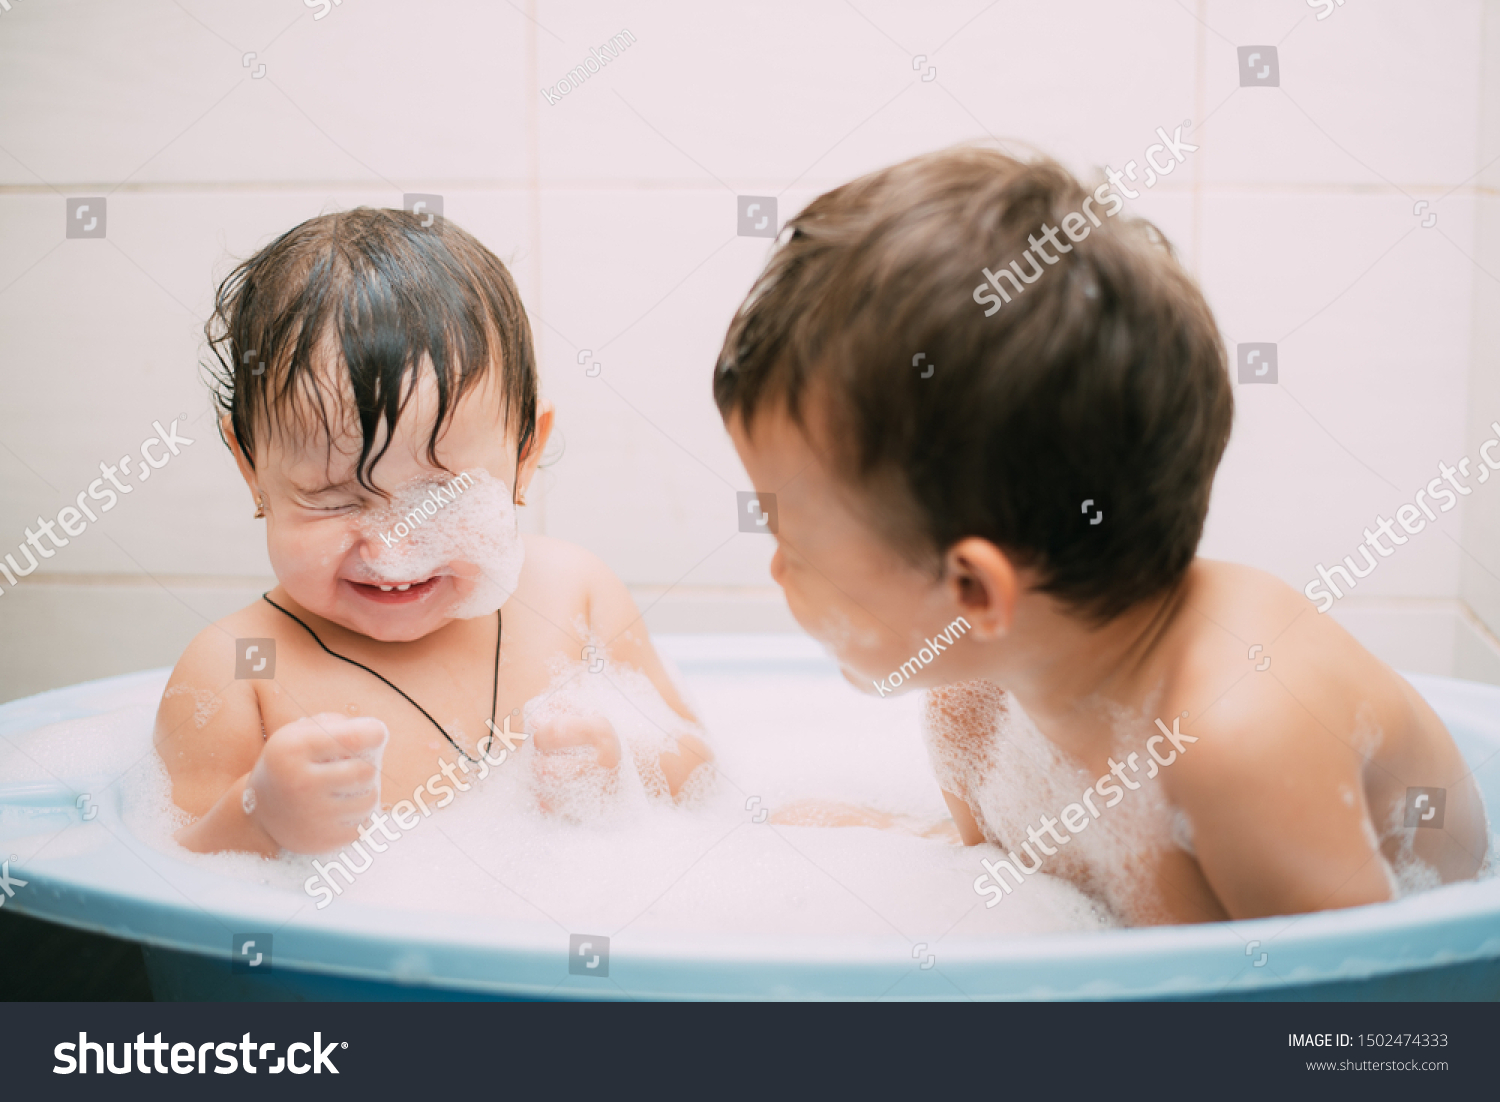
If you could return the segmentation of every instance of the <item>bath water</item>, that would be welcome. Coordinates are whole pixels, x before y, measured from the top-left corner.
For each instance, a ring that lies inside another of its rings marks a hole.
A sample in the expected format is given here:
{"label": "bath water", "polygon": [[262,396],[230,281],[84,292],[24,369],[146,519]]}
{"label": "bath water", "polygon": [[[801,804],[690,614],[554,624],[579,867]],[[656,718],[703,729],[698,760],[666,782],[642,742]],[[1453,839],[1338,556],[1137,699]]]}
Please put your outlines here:
{"label": "bath water", "polygon": [[[1020,934],[1107,926],[1112,920],[1067,882],[1040,873],[992,909],[973,890],[978,850],[892,830],[776,825],[765,812],[807,797],[841,800],[931,824],[947,817],[921,735],[921,696],[874,699],[829,678],[805,674],[698,674],[680,682],[717,757],[713,775],[701,778],[677,805],[652,795],[650,762],[684,725],[634,670],[576,664],[557,667],[554,689],[528,704],[523,716],[528,731],[551,710],[602,712],[615,727],[625,751],[614,783],[581,780],[566,791],[548,790],[529,739],[487,776],[393,841],[348,885],[327,908],[372,906],[413,912],[444,911],[486,920],[527,920],[613,935],[623,930],[900,936],[934,942],[943,935]],[[125,823],[138,837],[186,862],[275,888],[311,911],[317,906],[303,885],[315,873],[311,856],[189,853],[170,837],[187,819],[169,802],[167,778],[150,740],[160,682],[153,682],[109,714],[43,727],[0,745],[0,782],[65,780],[120,785]],[[26,838],[22,863],[38,853],[60,857],[96,823]]]}

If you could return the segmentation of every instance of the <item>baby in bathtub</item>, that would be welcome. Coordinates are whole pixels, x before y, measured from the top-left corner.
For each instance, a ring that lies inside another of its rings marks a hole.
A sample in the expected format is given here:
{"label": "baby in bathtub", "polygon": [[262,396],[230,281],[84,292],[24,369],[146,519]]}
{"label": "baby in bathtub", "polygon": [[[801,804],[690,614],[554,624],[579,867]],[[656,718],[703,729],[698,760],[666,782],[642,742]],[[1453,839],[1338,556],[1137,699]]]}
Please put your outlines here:
{"label": "baby in bathtub", "polygon": [[[1229,439],[1234,404],[1223,344],[1206,301],[1153,226],[1114,216],[1124,205],[1107,182],[1090,192],[1053,161],[1029,163],[970,147],[920,157],[834,189],[792,219],[729,329],[714,377],[715,398],[758,496],[775,500],[777,547],[770,568],[798,622],[834,654],[852,684],[879,697],[926,687],[929,755],[963,842],[976,846],[974,892],[992,908],[1041,871],[1067,877],[1132,924],[1192,922],[1307,912],[1389,900],[1408,890],[1476,876],[1487,860],[1488,825],[1472,773],[1438,716],[1409,684],[1325,615],[1317,582],[1303,595],[1262,571],[1196,557],[1216,468]],[[835,806],[784,809],[780,821],[885,826],[881,815]],[[1411,505],[1399,512],[1408,533],[1428,523]],[[1365,530],[1380,556],[1399,552]],[[1382,519],[1392,546],[1408,540]]]}
{"label": "baby in bathtub", "polygon": [[[711,755],[658,657],[626,588],[596,557],[563,541],[519,534],[516,516],[552,428],[553,410],[540,399],[530,328],[510,273],[492,253],[449,220],[430,228],[403,211],[360,209],[311,219],[283,235],[236,269],[222,285],[207,332],[220,366],[215,372],[223,435],[245,480],[279,584],[263,598],[200,632],[177,662],[159,709],[154,737],[178,807],[194,817],[177,838],[192,851],[326,853],[358,839],[379,810],[437,794],[524,746],[523,707],[557,686],[560,670],[626,667],[643,674],[683,723],[659,747],[632,759],[650,793],[669,801],[706,776]],[[534,733],[534,766],[542,808],[571,782],[608,784],[621,762],[621,739],[604,717],[548,706]]]}

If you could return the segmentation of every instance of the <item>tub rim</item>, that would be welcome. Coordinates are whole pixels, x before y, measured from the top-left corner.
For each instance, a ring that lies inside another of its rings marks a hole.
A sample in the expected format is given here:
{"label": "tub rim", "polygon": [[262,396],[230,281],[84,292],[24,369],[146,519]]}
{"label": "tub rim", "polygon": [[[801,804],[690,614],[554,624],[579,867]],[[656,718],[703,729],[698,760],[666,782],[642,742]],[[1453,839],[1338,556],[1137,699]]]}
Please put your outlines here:
{"label": "tub rim", "polygon": [[[102,845],[204,885],[203,897],[233,907],[233,914],[181,906],[162,893],[120,890],[88,876],[100,853],[61,858],[27,872],[27,887],[5,902],[20,913],[72,927],[229,963],[229,932],[275,929],[275,969],[484,995],[614,998],[870,998],[880,987],[892,998],[1150,998],[1259,993],[1319,983],[1373,978],[1500,957],[1500,879],[1450,884],[1398,901],[1336,911],[1186,926],[1033,934],[1003,939],[971,934],[933,943],[940,962],[924,971],[904,938],[866,935],[627,932],[611,939],[611,981],[557,975],[566,958],[565,936],[552,924],[518,920],[496,921],[497,936],[474,938],[469,916],[420,912],[431,933],[413,939],[410,910],[342,901],[323,912],[338,921],[302,921],[306,903],[289,919],[266,903],[287,893],[213,873],[156,850],[125,830]],[[83,714],[105,710],[98,698],[168,676],[161,668],[82,683],[0,705],[0,736],[64,701]],[[1445,715],[1493,727],[1500,688],[1431,675],[1405,675],[1418,688],[1438,689],[1445,698]],[[119,822],[117,789],[101,806],[100,828]],[[1476,771],[1500,755],[1500,734],[1479,732],[1492,754],[1473,766]],[[1254,942],[1274,957],[1257,967],[1244,947]],[[959,969],[966,981],[960,985],[947,973]],[[40,806],[63,811],[40,795]]]}

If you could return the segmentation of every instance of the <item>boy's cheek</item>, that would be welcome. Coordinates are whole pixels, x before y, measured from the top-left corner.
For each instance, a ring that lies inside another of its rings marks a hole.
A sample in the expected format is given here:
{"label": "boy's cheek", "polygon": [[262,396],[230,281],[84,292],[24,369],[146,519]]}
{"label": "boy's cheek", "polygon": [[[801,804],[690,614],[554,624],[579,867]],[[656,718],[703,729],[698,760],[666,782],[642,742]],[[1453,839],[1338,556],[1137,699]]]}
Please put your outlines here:
{"label": "boy's cheek", "polygon": [[[820,576],[813,574],[810,585],[806,573],[793,569],[779,579],[789,610],[800,627],[835,658],[844,674],[855,685],[866,688],[872,680],[878,680],[910,658],[910,652],[897,653],[902,647],[893,643],[890,630],[877,615],[859,603],[845,596]],[[897,609],[885,609],[885,618],[889,619]]]}
{"label": "boy's cheek", "polygon": [[849,616],[836,605],[815,595],[809,595],[796,586],[783,586],[788,608],[794,619],[804,631],[842,661],[850,648],[854,632]]}
{"label": "boy's cheek", "polygon": [[846,677],[856,684],[863,685],[873,670],[882,671],[872,676],[878,677],[891,668],[884,648],[879,644],[878,633],[862,626],[842,608],[826,609],[823,615],[814,617],[801,617],[789,602],[800,625],[834,657]]}

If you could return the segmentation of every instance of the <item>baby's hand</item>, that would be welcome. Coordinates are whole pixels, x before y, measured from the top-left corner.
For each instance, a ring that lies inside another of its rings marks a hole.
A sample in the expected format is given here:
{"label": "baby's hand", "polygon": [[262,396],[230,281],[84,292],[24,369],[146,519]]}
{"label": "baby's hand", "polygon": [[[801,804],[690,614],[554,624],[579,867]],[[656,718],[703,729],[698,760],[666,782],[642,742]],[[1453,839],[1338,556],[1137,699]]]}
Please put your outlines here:
{"label": "baby's hand", "polygon": [[566,808],[575,813],[581,810],[578,799],[569,797],[584,795],[576,790],[590,781],[601,782],[606,793],[612,789],[621,755],[620,741],[611,723],[603,716],[564,715],[541,723],[533,736],[536,754],[533,774],[537,799],[543,811],[549,813]]}
{"label": "baby's hand", "polygon": [[[611,771],[618,766],[620,756],[620,743],[612,725],[605,717],[597,715],[591,716],[564,715],[543,723],[534,734],[534,741],[538,753],[544,755],[557,755],[564,751],[592,747],[595,752],[595,766]],[[582,755],[565,755],[579,760]],[[560,759],[553,758],[549,764],[556,764]]]}
{"label": "baby's hand", "polygon": [[323,713],[282,726],[268,738],[247,783],[246,810],[283,849],[306,854],[325,853],[358,839],[358,825],[379,807],[380,793],[378,755],[390,734],[384,722],[370,717],[353,718],[335,713]]}

